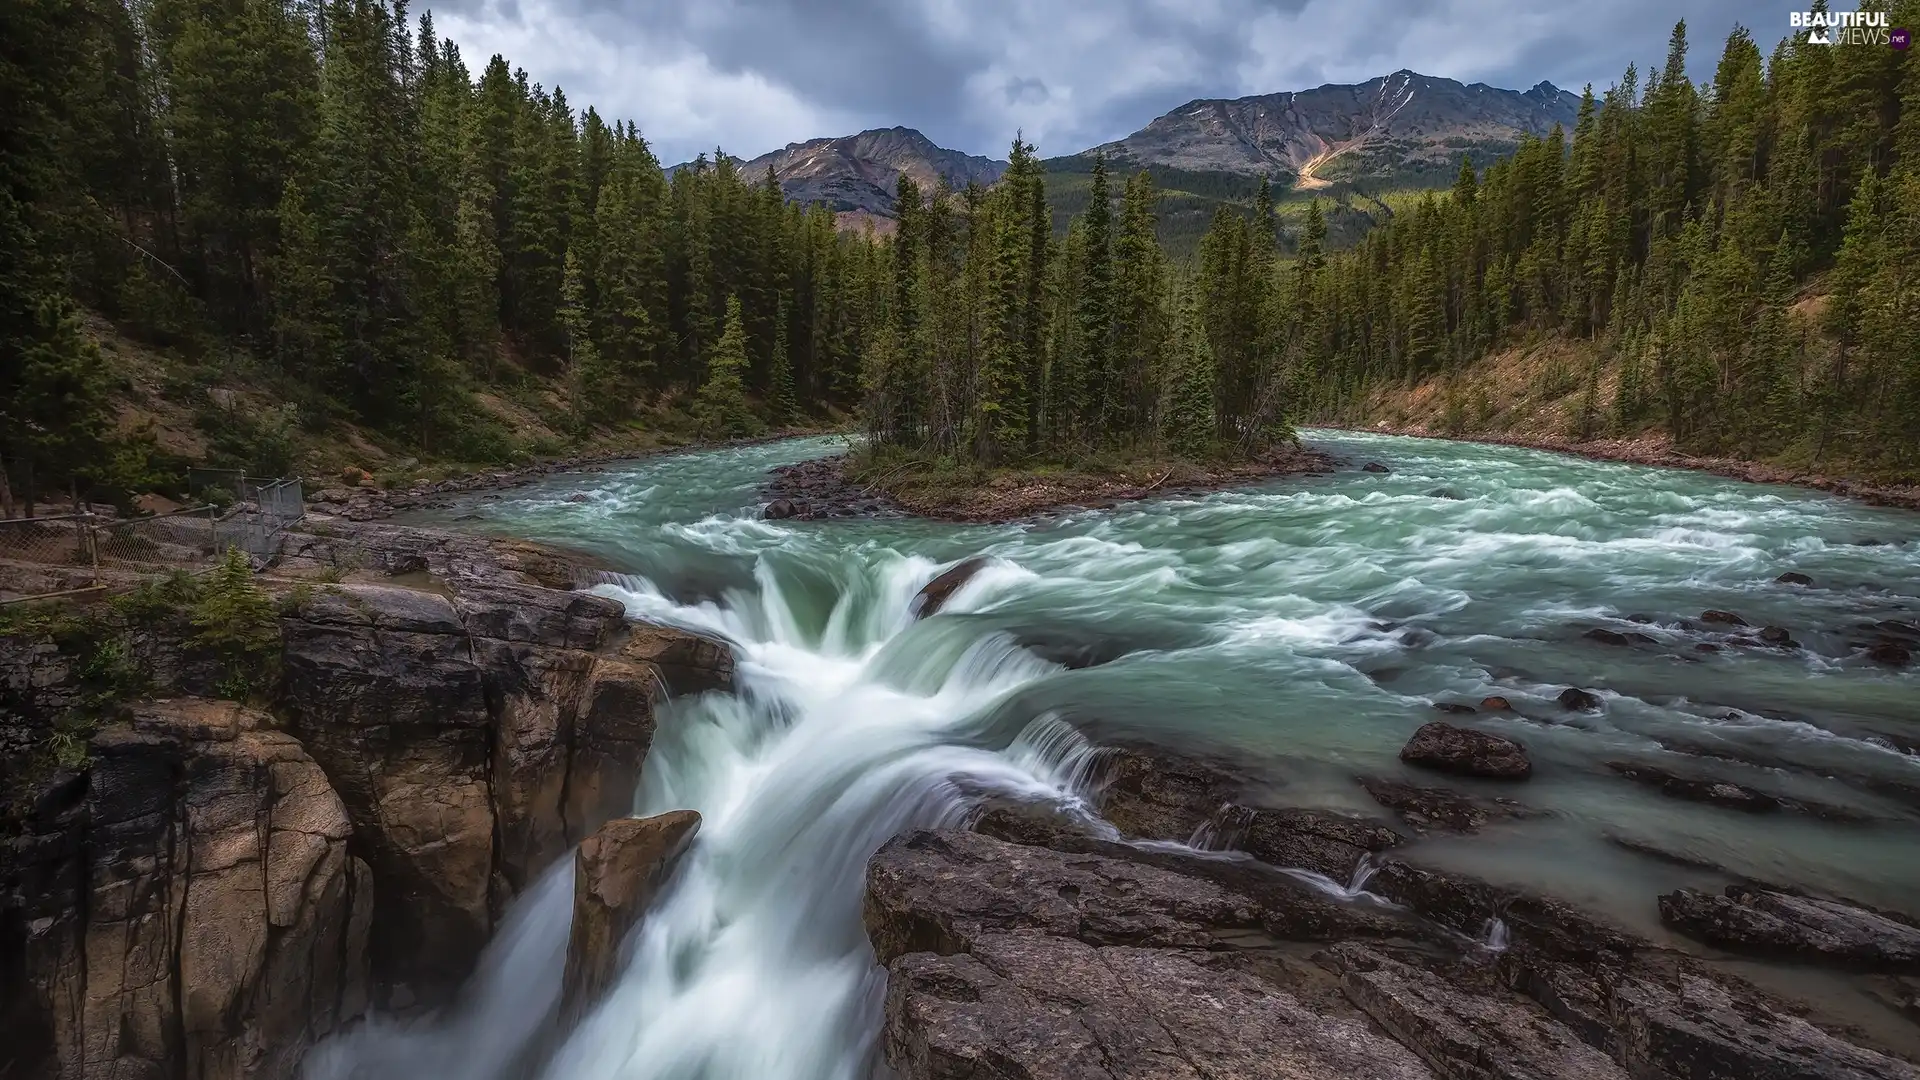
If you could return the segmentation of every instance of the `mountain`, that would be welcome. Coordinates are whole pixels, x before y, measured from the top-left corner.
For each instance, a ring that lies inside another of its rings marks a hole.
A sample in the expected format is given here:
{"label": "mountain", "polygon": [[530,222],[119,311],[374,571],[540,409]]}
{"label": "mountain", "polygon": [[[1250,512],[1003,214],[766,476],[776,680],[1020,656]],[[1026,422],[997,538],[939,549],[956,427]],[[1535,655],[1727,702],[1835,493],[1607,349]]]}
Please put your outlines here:
{"label": "mountain", "polygon": [[770,165],[788,200],[809,204],[820,203],[854,219],[891,218],[897,179],[904,173],[928,191],[943,177],[957,190],[974,181],[984,186],[996,182],[1006,170],[1005,162],[942,148],[914,128],[894,127],[865,131],[846,137],[817,139],[793,144],[750,160],[733,159],[749,180],[758,181]]}
{"label": "mountain", "polygon": [[1340,180],[1369,180],[1372,186],[1431,186],[1451,180],[1462,156],[1469,153],[1482,163],[1512,150],[1524,135],[1545,136],[1556,123],[1571,132],[1581,96],[1543,82],[1523,92],[1400,71],[1358,84],[1328,84],[1314,89],[1231,99],[1196,99],[1158,118],[1136,133],[1077,155],[1085,158],[1097,151],[1124,167],[1157,166],[1191,172],[1285,179],[1298,190],[1323,189]]}

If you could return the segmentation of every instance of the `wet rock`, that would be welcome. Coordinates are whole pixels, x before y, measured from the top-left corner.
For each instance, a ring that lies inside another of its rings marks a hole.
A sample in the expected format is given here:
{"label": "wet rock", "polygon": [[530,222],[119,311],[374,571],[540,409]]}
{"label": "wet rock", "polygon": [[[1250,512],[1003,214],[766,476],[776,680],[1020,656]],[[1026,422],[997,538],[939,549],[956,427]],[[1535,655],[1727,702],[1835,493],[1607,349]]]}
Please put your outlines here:
{"label": "wet rock", "polygon": [[636,624],[616,652],[621,658],[651,664],[657,669],[669,693],[678,696],[714,691],[730,692],[734,685],[735,658],[730,645],[719,639],[685,630]]}
{"label": "wet rock", "polygon": [[913,953],[891,962],[884,1011],[883,1054],[901,1080],[990,1080],[1431,1080],[1435,1075],[1404,1047],[1372,1029],[1361,1016],[1331,1014],[1264,980],[1208,961],[1204,952],[1097,946],[1042,934],[998,934],[980,938],[964,954]]}
{"label": "wet rock", "polygon": [[1369,461],[1363,467],[1363,471],[1375,474],[1386,474],[1390,472],[1389,468],[1378,462],[1374,461]]}
{"label": "wet rock", "polygon": [[1608,761],[1606,767],[1629,780],[1654,788],[1668,797],[1712,804],[1750,813],[1764,813],[1782,809],[1781,800],[1760,791],[1720,779],[1682,775],[1651,765],[1621,761]]}
{"label": "wet rock", "polygon": [[1399,639],[1403,645],[1409,648],[1421,648],[1435,641],[1435,635],[1427,631],[1417,628],[1407,628],[1400,633]]}
{"label": "wet rock", "polygon": [[1390,849],[1403,840],[1396,832],[1376,822],[1323,811],[1294,808],[1269,808],[1245,804],[1247,779],[1225,765],[1139,745],[1110,749],[1098,801],[1102,817],[1126,835],[1145,839],[1187,841],[1199,834],[1215,849],[1243,851],[1272,866],[1312,870],[1340,882],[1347,882],[1363,857]]}
{"label": "wet rock", "polygon": [[1645,614],[1632,614],[1627,617],[1630,622],[1644,625],[1653,624],[1658,621],[1653,616]]}
{"label": "wet rock", "polygon": [[676,811],[644,819],[623,818],[610,821],[581,843],[575,854],[573,913],[564,969],[562,1008],[566,1015],[576,1016],[601,996],[617,975],[623,940],[644,914],[699,829],[701,817],[694,811]]}
{"label": "wet rock", "polygon": [[1813,580],[1809,575],[1799,572],[1789,572],[1783,573],[1774,579],[1776,583],[1803,586],[1813,586]]}
{"label": "wet rock", "polygon": [[1489,711],[1510,711],[1512,707],[1508,699],[1502,696],[1490,696],[1483,699],[1480,704],[1481,709]]}
{"label": "wet rock", "polygon": [[1627,975],[1603,983],[1605,1004],[1616,1022],[1618,1058],[1632,1075],[1703,1078],[1804,1078],[1808,1080],[1920,1080],[1920,1068],[1837,1038],[1797,1017],[1787,1015],[1754,996],[1699,973],[1683,969],[1673,973]]}
{"label": "wet rock", "polygon": [[1699,642],[1692,647],[1694,651],[1702,653],[1717,653],[1721,651],[1721,646],[1717,644],[1709,642]]}
{"label": "wet rock", "polygon": [[1476,709],[1472,706],[1460,703],[1446,702],[1433,702],[1430,707],[1445,713],[1457,715],[1471,715],[1476,713]]}
{"label": "wet rock", "polygon": [[1427,493],[1429,497],[1451,500],[1460,500],[1462,497],[1459,493],[1451,489],[1443,488],[1438,488]]}
{"label": "wet rock", "polygon": [[1907,646],[1890,642],[1882,642],[1867,650],[1866,657],[1879,664],[1898,669],[1906,668],[1911,663],[1911,652]]}
{"label": "wet rock", "polygon": [[1571,1029],[1547,1016],[1535,1003],[1495,987],[1477,993],[1435,978],[1431,972],[1402,963],[1364,945],[1347,943],[1329,949],[1318,958],[1341,975],[1346,996],[1444,1077],[1554,1078],[1558,1080],[1627,1080],[1628,1074],[1604,1053],[1584,1043]]}
{"label": "wet rock", "polygon": [[1625,634],[1603,628],[1591,628],[1584,632],[1583,637],[1604,644],[1616,646],[1624,646],[1629,644],[1629,640]]}
{"label": "wet rock", "polygon": [[1528,816],[1530,812],[1506,800],[1487,802],[1447,789],[1423,787],[1383,778],[1363,777],[1359,782],[1376,802],[1397,812],[1404,821],[1418,829],[1442,829],[1460,832],[1473,832],[1495,819]]}
{"label": "wet rock", "polygon": [[770,520],[782,520],[794,518],[802,512],[798,505],[790,499],[782,498],[774,500],[767,505],[763,512],[763,518]]}
{"label": "wet rock", "polygon": [[1052,934],[1100,944],[1190,948],[1209,948],[1215,929],[1258,929],[1262,924],[1262,908],[1253,898],[1202,879],[1127,860],[1090,854],[1076,855],[1007,843],[974,833],[918,832],[891,840],[869,861],[863,919],[882,964],[912,952],[965,952],[980,935],[1020,931]]}
{"label": "wet rock", "polygon": [[1884,915],[1844,903],[1736,885],[1720,896],[1685,888],[1658,898],[1662,922],[1702,941],[1735,951],[1821,962],[1849,968],[1891,973],[1920,974],[1920,929]]}
{"label": "wet rock", "polygon": [[1311,870],[1343,884],[1350,880],[1363,859],[1397,847],[1404,840],[1398,833],[1373,821],[1322,811],[1293,808],[1277,810],[1260,809],[1246,812],[1238,842],[1232,845],[1273,866]]}
{"label": "wet rock", "polygon": [[1583,711],[1592,712],[1601,710],[1602,702],[1598,696],[1581,688],[1569,687],[1561,692],[1556,699],[1563,708],[1573,711]]}
{"label": "wet rock", "polygon": [[1744,627],[1750,625],[1741,616],[1730,611],[1715,609],[1709,609],[1701,613],[1700,620],[1704,623]]}
{"label": "wet rock", "polygon": [[1401,750],[1400,758],[1410,764],[1463,775],[1507,779],[1523,779],[1531,775],[1532,765],[1524,746],[1508,738],[1437,721],[1422,726]]}
{"label": "wet rock", "polygon": [[990,564],[991,558],[984,556],[974,556],[963,560],[937,576],[919,591],[910,603],[909,610],[916,618],[925,618],[937,614],[959,590]]}
{"label": "wet rock", "polygon": [[587,503],[592,501],[592,497],[588,493],[582,492],[578,492],[568,496],[565,501],[569,503]]}
{"label": "wet rock", "polygon": [[1762,628],[1758,635],[1759,639],[1766,644],[1784,648],[1798,648],[1798,644],[1792,637],[1790,632],[1782,627],[1769,625]]}

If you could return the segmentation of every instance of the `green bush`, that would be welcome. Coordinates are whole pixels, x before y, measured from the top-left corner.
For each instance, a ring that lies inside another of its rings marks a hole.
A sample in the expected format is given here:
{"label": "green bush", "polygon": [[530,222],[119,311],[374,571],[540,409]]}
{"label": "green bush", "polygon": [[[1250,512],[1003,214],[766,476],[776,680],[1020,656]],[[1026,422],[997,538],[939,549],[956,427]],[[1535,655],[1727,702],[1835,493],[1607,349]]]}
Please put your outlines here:
{"label": "green bush", "polygon": [[222,695],[242,701],[269,687],[275,673],[280,643],[278,609],[273,599],[255,583],[247,557],[236,548],[230,548],[219,567],[211,573],[189,615],[196,632],[188,643],[211,651],[223,665],[224,673],[218,687]]}

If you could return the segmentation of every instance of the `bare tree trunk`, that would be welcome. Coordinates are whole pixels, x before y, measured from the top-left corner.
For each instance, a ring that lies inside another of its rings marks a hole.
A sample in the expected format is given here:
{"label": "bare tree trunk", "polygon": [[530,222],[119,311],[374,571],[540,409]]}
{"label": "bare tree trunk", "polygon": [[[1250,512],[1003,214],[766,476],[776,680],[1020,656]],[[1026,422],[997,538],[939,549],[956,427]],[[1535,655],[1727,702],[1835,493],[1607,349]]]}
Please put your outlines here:
{"label": "bare tree trunk", "polygon": [[15,515],[15,509],[13,496],[9,481],[4,455],[0,455],[0,519],[12,519]]}

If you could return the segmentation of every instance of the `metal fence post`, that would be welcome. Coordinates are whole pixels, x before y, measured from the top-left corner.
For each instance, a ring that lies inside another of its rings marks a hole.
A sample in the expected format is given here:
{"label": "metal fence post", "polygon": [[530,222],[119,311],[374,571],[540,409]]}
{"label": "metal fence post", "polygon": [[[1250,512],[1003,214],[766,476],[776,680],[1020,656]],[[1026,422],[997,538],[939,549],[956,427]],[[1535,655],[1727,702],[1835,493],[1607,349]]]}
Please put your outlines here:
{"label": "metal fence post", "polygon": [[91,584],[98,585],[100,581],[99,536],[98,529],[88,524],[87,528],[87,548],[91,571]]}

